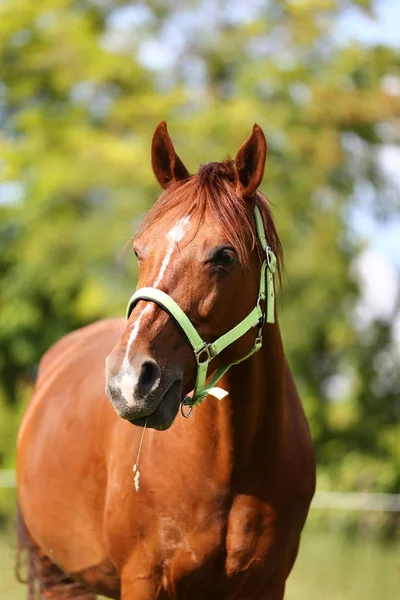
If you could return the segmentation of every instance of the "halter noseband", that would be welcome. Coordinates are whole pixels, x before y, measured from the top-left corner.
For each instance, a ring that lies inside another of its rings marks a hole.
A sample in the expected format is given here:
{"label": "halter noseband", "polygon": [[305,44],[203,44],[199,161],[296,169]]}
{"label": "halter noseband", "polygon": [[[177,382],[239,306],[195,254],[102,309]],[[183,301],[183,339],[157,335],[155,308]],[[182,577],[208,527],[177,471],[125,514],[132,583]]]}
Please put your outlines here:
{"label": "halter noseband", "polygon": [[[274,324],[274,286],[273,277],[276,267],[276,257],[267,243],[263,222],[259,209],[255,206],[254,213],[258,238],[267,257],[262,264],[259,291],[255,308],[236,326],[213,342],[208,344],[201,338],[184,311],[180,307],[168,294],[156,288],[146,287],[137,290],[128,302],[127,313],[127,320],[138,301],[143,300],[156,303],[173,318],[185,335],[194,352],[197,365],[197,372],[196,381],[192,397],[186,396],[181,402],[181,412],[186,418],[192,413],[192,407],[203,402],[208,393],[221,400],[229,393],[224,390],[215,386],[232,365],[237,364],[245,360],[262,347],[262,329],[265,322]],[[208,366],[211,360],[251,329],[258,326],[258,330],[253,347],[248,354],[240,359],[222,367],[216,370],[206,386]],[[264,313],[261,307],[261,301],[266,301],[266,312]],[[185,415],[184,406],[189,406],[190,410]]]}

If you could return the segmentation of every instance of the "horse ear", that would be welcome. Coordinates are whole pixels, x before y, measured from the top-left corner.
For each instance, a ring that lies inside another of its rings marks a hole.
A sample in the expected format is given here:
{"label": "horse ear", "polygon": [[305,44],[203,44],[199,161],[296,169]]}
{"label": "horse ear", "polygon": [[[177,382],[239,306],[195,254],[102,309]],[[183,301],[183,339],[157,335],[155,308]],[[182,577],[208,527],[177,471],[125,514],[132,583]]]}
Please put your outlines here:
{"label": "horse ear", "polygon": [[243,144],[240,148],[236,156],[235,162],[238,180],[239,194],[244,198],[251,198],[261,183],[263,177],[267,152],[267,143],[263,132],[260,126],[255,122],[251,135]]}
{"label": "horse ear", "polygon": [[168,133],[166,122],[162,121],[157,127],[154,133],[152,141],[151,158],[153,171],[159,183],[164,190],[171,182],[188,178],[190,175],[175,151],[174,147]]}

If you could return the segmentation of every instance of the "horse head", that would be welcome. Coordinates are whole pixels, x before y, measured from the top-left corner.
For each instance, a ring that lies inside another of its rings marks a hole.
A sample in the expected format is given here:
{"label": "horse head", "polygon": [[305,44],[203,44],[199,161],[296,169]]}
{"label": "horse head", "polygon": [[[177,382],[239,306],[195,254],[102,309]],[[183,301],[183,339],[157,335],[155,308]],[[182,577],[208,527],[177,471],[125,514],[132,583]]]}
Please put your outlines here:
{"label": "horse head", "polygon": [[[259,125],[254,125],[252,133],[239,150],[234,160],[204,164],[194,176],[190,174],[176,153],[164,121],[155,130],[152,143],[152,168],[163,192],[141,225],[134,242],[134,248],[139,264],[138,288],[161,290],[179,306],[206,344],[210,344],[237,326],[256,306],[264,257],[258,240],[253,210],[258,206],[268,242],[280,262],[281,248],[270,210],[264,197],[258,190],[264,171],[267,149],[264,135]],[[161,429],[169,428],[177,415],[182,398],[194,388],[198,366],[195,355],[180,324],[165,306],[139,297],[131,307],[125,331],[106,361],[106,392],[118,414],[135,424]],[[257,320],[250,329],[213,360],[215,367],[241,360],[253,348],[257,334]]]}

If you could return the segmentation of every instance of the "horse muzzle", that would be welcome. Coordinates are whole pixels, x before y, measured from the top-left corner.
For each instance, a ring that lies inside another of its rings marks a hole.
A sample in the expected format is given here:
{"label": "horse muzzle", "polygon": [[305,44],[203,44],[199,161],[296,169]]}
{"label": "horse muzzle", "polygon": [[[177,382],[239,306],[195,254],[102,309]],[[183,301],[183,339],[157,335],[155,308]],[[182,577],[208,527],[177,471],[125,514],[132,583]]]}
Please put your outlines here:
{"label": "horse muzzle", "polygon": [[118,415],[136,425],[143,426],[147,419],[147,426],[159,429],[167,429],[173,422],[178,411],[181,397],[182,379],[178,373],[174,374],[169,371],[162,373],[160,368],[156,361],[147,356],[135,356],[133,361],[125,369],[123,364],[117,374],[113,373],[112,360],[107,359],[106,368],[106,393]]}

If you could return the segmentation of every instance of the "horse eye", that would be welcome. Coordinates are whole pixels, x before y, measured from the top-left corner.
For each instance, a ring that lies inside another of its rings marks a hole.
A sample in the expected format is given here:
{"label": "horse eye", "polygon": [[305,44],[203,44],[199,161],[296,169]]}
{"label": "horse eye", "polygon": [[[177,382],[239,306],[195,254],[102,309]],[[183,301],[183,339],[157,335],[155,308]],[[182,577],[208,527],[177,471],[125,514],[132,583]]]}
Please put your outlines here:
{"label": "horse eye", "polygon": [[211,254],[208,262],[214,266],[221,267],[227,269],[232,266],[236,262],[237,258],[236,252],[233,247],[229,246],[226,246],[215,249]]}

